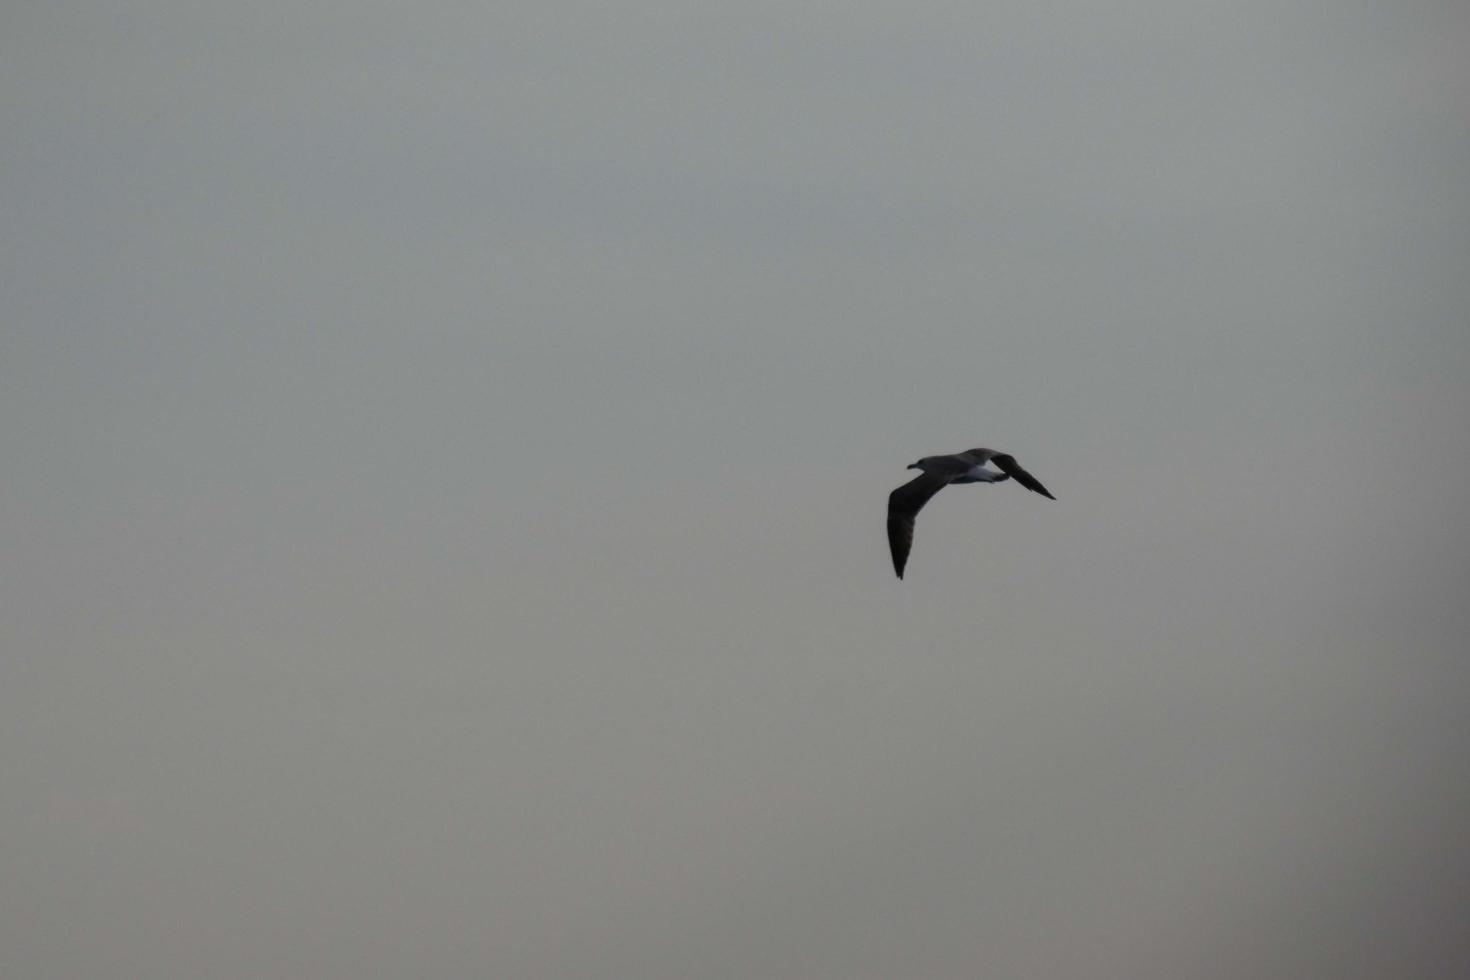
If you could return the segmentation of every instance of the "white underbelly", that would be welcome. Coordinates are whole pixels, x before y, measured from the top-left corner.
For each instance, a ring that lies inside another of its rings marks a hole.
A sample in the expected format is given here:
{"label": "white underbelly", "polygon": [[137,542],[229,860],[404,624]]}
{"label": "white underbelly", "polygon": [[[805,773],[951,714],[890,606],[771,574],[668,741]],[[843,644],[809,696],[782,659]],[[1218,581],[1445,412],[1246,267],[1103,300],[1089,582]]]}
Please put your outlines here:
{"label": "white underbelly", "polygon": [[993,483],[1006,478],[1004,473],[987,469],[982,466],[976,466],[960,477],[955,479],[953,483],[972,483],[976,482]]}

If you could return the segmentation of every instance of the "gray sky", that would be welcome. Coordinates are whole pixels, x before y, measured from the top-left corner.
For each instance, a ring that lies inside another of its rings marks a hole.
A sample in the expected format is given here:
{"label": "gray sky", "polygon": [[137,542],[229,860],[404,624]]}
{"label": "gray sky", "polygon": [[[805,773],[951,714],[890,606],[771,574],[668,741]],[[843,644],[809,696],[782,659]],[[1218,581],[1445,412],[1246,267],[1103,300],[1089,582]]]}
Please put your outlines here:
{"label": "gray sky", "polygon": [[[1470,712],[1470,489],[1470,9],[1459,3],[554,3],[186,2],[9,4],[0,29],[0,976],[22,980],[525,978],[529,980],[1452,977],[1470,975]],[[883,534],[884,499],[914,457],[976,445],[1012,451],[1058,495],[1055,504],[1008,485],[947,490],[923,513],[906,582],[893,578]]]}

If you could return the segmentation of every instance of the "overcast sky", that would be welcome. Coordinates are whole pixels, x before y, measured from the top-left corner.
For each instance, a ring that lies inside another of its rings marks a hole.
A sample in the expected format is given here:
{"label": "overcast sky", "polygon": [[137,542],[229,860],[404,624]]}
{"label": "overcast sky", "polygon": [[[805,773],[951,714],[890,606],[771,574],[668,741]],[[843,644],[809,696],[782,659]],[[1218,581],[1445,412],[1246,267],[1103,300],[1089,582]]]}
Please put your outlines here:
{"label": "overcast sky", "polygon": [[[0,20],[0,972],[16,980],[439,980],[1445,978],[1470,976],[1470,462],[1470,7],[1424,2],[553,2],[54,2],[8,4]],[[915,457],[979,445],[1011,451],[1057,495],[1055,503],[1008,484],[947,489],[921,515],[906,581],[894,579],[882,527],[886,497]]]}

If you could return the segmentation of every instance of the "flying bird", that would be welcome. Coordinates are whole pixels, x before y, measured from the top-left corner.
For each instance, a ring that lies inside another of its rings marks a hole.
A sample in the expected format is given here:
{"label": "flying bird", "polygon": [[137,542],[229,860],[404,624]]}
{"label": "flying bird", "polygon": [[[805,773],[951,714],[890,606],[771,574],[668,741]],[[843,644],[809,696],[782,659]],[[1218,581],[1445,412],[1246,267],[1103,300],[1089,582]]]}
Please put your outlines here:
{"label": "flying bird", "polygon": [[[1056,499],[1039,481],[1017,463],[1013,456],[990,449],[978,448],[955,454],[923,457],[906,468],[921,470],[921,474],[911,481],[893,490],[889,496],[887,530],[895,572],[901,580],[912,543],[915,518],[920,509],[940,490],[949,484],[982,483],[999,483],[1012,478],[1026,489],[1052,499]],[[985,465],[992,462],[1000,471],[988,469]]]}

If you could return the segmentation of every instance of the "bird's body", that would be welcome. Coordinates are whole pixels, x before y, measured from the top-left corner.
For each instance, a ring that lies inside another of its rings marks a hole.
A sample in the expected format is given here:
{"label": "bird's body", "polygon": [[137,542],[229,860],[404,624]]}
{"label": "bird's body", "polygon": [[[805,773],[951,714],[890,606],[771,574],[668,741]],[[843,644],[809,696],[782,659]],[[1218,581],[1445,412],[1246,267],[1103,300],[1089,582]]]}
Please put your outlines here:
{"label": "bird's body", "polygon": [[[978,448],[956,454],[924,457],[908,467],[921,470],[921,475],[891,492],[889,499],[887,529],[895,572],[901,580],[912,542],[914,521],[918,512],[936,492],[952,483],[999,483],[1013,478],[1024,487],[1051,499],[1055,499],[1043,485],[1019,465],[1011,455],[988,449]],[[1000,470],[986,468],[992,461]]]}
{"label": "bird's body", "polygon": [[975,466],[952,479],[950,483],[997,483],[1010,479],[1009,475],[1005,473],[988,469],[983,466]]}

